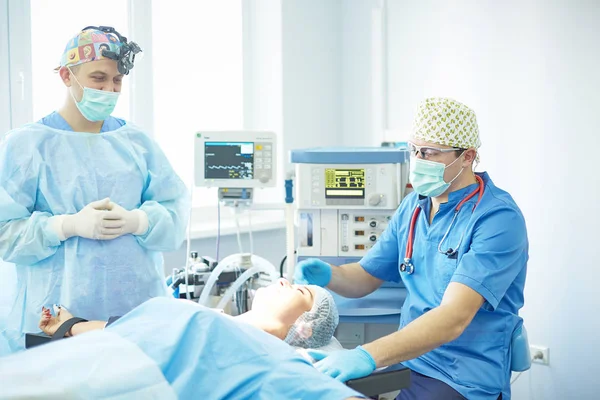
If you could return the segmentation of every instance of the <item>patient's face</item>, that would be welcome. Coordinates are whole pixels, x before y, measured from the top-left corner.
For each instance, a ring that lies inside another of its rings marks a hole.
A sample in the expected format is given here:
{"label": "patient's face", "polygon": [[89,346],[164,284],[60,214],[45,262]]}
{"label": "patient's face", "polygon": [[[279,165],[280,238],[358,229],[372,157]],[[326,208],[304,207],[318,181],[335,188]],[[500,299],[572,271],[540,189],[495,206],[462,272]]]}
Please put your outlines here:
{"label": "patient's face", "polygon": [[267,287],[259,289],[255,295],[252,306],[252,310],[276,319],[286,324],[292,325],[304,312],[310,311],[313,305],[315,293],[308,286],[302,285],[291,285],[286,279],[280,279],[279,281]]}

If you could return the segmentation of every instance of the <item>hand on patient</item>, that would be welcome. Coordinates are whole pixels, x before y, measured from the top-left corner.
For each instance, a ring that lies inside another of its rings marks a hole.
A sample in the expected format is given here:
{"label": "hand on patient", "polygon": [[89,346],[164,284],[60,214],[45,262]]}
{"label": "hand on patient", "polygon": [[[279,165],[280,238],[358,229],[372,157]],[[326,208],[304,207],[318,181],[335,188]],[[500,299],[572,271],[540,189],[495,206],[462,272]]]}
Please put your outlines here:
{"label": "hand on patient", "polygon": [[299,284],[318,285],[316,286],[324,287],[328,285],[331,279],[332,272],[330,265],[318,259],[308,259],[301,262],[295,267],[294,276],[294,283]]}
{"label": "hand on patient", "polygon": [[333,378],[342,382],[367,376],[374,372],[376,368],[376,363],[370,354],[360,346],[352,350],[341,350],[329,353],[309,349],[308,354],[317,361],[314,365],[319,371]]}
{"label": "hand on patient", "polygon": [[58,311],[56,316],[53,316],[49,309],[42,307],[42,314],[39,326],[42,331],[51,337],[59,329],[62,324],[72,318],[74,316],[65,309],[59,306]]}

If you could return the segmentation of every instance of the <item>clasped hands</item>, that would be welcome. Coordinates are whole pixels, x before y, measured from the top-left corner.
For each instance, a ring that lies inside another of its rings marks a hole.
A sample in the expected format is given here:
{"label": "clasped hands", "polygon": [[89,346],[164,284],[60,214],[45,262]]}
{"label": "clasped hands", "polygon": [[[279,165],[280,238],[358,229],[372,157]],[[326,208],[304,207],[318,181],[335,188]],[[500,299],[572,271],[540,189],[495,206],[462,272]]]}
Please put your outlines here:
{"label": "clasped hands", "polygon": [[146,213],[138,209],[130,211],[113,202],[108,198],[105,199],[93,202],[89,204],[76,214],[55,216],[52,223],[56,230],[60,239],[65,240],[71,237],[78,236],[84,238],[98,240],[111,240],[126,234],[141,235],[145,234],[148,229],[148,219]]}

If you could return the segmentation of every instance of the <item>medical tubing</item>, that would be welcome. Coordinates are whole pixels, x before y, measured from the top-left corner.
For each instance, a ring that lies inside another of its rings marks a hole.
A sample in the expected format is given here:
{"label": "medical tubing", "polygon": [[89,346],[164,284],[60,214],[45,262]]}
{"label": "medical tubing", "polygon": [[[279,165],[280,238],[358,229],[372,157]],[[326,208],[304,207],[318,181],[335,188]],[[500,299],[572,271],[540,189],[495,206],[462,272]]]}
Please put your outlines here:
{"label": "medical tubing", "polygon": [[248,214],[249,232],[250,249],[250,253],[254,255],[253,239],[252,225],[251,218],[251,211],[252,210],[248,209]]}
{"label": "medical tubing", "polygon": [[[233,254],[223,259],[212,272],[202,292],[198,301],[199,305],[209,306],[208,303],[209,296],[212,289],[221,273],[229,267],[237,265],[237,269],[242,260],[242,254]],[[277,272],[274,266],[264,259],[255,255],[251,255],[251,261],[252,265],[257,265],[259,264],[271,267],[275,277]]]}
{"label": "medical tubing", "polygon": [[519,372],[513,377],[511,377],[510,384],[510,385],[514,384],[514,382],[519,379],[518,378],[522,375],[523,371],[520,372]]}
{"label": "medical tubing", "polygon": [[[217,199],[217,228],[216,249],[216,255],[215,259],[218,263],[219,261],[220,239],[220,230],[221,214],[220,203],[219,199]],[[218,197],[218,193],[217,196]]]}
{"label": "medical tubing", "polygon": [[240,227],[237,209],[238,208],[234,209],[234,218],[236,226],[236,230],[238,246],[240,254],[241,253],[243,253],[243,249],[241,239],[241,229]]}
{"label": "medical tubing", "polygon": [[176,280],[175,278],[178,273],[179,272],[177,268],[173,268],[172,271],[170,278],[171,278],[171,283],[175,281]]}
{"label": "medical tubing", "polygon": [[189,271],[190,263],[191,241],[191,227],[193,204],[194,185],[195,175],[195,170],[192,174],[192,182],[190,192],[190,204],[189,202],[191,208],[188,214],[188,225],[186,241],[186,252],[185,275],[185,281],[186,299],[191,301],[191,296],[189,292]]}
{"label": "medical tubing", "polygon": [[280,263],[280,277],[283,278],[284,278],[283,269],[284,266],[287,258],[287,253],[283,258],[281,262]]}
{"label": "medical tubing", "polygon": [[286,239],[287,269],[286,267],[287,275],[287,279],[292,279],[295,265],[295,259],[294,255],[295,251],[294,224],[294,208],[293,204],[286,204]]}
{"label": "medical tubing", "polygon": [[285,184],[286,198],[285,196],[286,208],[285,212],[286,214],[286,245],[287,263],[288,279],[293,279],[294,268],[295,266],[295,255],[294,220],[293,190],[293,179],[286,179]]}
{"label": "medical tubing", "polygon": [[271,277],[272,281],[275,281],[279,278],[272,268],[266,267],[260,264],[258,264],[247,270],[239,277],[236,280],[227,290],[217,305],[217,309],[224,309],[227,303],[232,299],[234,294],[239,290],[246,281],[254,275],[260,272],[263,272],[267,274]]}
{"label": "medical tubing", "polygon": [[[282,259],[280,263],[279,269],[279,273],[281,278],[284,278],[283,268],[286,263],[287,257],[287,253]],[[294,251],[294,255],[298,254],[296,253],[298,252]]]}

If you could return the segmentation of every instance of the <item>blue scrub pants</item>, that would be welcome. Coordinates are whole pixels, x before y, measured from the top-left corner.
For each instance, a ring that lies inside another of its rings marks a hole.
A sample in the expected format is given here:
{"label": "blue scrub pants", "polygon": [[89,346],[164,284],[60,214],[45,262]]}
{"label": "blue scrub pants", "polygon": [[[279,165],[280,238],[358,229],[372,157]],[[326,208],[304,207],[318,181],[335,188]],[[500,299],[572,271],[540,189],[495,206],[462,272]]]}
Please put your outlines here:
{"label": "blue scrub pants", "polygon": [[[443,382],[433,378],[412,371],[410,376],[411,382],[410,387],[402,390],[395,400],[465,400],[467,399],[450,386]],[[498,398],[499,400],[503,399],[501,393]]]}

